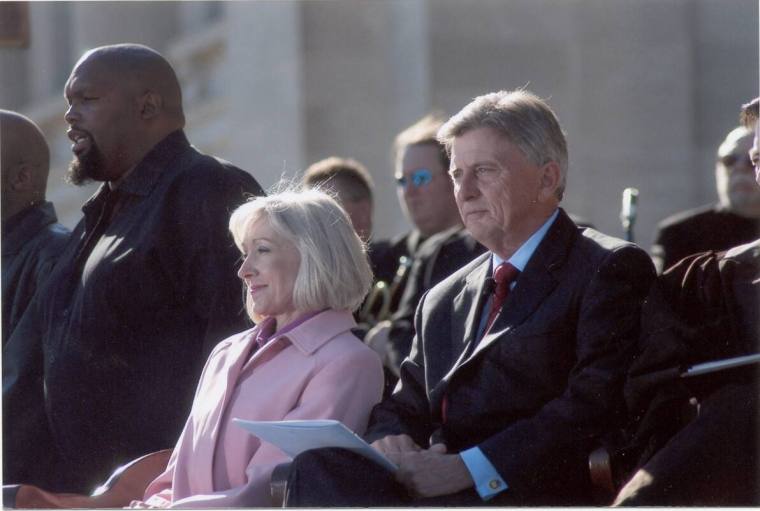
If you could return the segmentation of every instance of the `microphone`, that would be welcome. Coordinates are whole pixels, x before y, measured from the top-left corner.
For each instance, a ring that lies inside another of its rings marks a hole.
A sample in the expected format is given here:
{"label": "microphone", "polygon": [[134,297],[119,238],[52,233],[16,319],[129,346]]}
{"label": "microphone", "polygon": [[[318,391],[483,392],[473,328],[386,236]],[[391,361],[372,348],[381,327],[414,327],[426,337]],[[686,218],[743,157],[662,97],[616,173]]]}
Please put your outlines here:
{"label": "microphone", "polygon": [[639,192],[637,188],[624,188],[622,199],[622,207],[620,215],[620,219],[625,232],[627,241],[633,241],[633,230],[637,215],[637,204]]}

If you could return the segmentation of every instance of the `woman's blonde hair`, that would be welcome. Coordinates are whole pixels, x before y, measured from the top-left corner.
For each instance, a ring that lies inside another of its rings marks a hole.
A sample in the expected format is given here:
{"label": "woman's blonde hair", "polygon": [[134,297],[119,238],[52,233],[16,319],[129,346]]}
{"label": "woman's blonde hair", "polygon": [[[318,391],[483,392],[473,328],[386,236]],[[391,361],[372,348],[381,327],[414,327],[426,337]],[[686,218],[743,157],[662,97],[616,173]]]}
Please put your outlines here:
{"label": "woman's blonde hair", "polygon": [[[296,190],[292,188],[263,197],[255,197],[235,210],[230,218],[229,229],[239,249],[243,251],[243,241],[252,224],[260,219],[266,219],[273,230],[294,244],[300,254],[300,264],[293,291],[293,302],[296,309],[302,311],[310,311],[328,308],[338,310],[356,310],[371,287],[373,277],[366,253],[366,248],[355,232],[346,213],[334,199],[322,191],[311,189]],[[252,319],[252,304],[247,294],[247,310]]]}

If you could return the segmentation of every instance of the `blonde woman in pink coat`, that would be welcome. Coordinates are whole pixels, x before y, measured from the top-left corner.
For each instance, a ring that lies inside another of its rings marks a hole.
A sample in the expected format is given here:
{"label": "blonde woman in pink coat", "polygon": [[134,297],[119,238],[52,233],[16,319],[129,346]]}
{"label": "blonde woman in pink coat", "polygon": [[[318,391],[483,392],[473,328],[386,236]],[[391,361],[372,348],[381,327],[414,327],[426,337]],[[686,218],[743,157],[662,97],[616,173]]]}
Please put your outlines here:
{"label": "blonde woman in pink coat", "polygon": [[290,191],[251,200],[232,213],[229,228],[244,257],[238,273],[247,288],[247,310],[258,326],[222,341],[212,352],[202,373],[191,412],[165,471],[149,485],[141,502],[132,502],[133,507],[234,507],[271,506],[269,484],[272,468],[289,458],[276,447],[262,442],[232,422],[233,417],[251,420],[337,419],[359,434],[363,434],[371,408],[381,399],[383,380],[382,366],[376,354],[350,332],[355,325],[351,312],[360,304],[373,279],[363,247],[343,209],[323,192],[311,190],[298,192]]}

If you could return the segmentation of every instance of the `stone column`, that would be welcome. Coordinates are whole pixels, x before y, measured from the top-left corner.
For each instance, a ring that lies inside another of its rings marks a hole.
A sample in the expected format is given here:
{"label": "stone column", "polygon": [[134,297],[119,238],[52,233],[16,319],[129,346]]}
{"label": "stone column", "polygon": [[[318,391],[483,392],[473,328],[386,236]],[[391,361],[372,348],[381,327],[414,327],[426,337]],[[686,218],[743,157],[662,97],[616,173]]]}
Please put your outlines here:
{"label": "stone column", "polygon": [[303,113],[304,109],[302,95],[301,4],[296,2],[232,2],[227,5],[226,15],[229,35],[226,64],[223,71],[227,77],[228,102],[227,127],[231,140],[225,157],[252,173],[265,188],[277,181],[283,174],[292,175],[304,167]]}

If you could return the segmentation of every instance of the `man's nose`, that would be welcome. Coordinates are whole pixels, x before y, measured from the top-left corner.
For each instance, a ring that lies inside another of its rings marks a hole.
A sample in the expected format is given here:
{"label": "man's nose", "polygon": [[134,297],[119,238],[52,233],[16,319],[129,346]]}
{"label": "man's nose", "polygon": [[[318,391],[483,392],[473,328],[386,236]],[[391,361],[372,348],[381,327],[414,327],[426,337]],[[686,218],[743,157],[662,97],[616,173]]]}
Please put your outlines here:
{"label": "man's nose", "polygon": [[409,175],[405,180],[403,185],[401,187],[402,190],[405,195],[408,195],[415,192],[417,187],[415,185],[412,178]]}
{"label": "man's nose", "polygon": [[76,109],[74,104],[71,104],[67,109],[64,116],[64,120],[70,125],[74,123],[79,117],[79,113]]}

